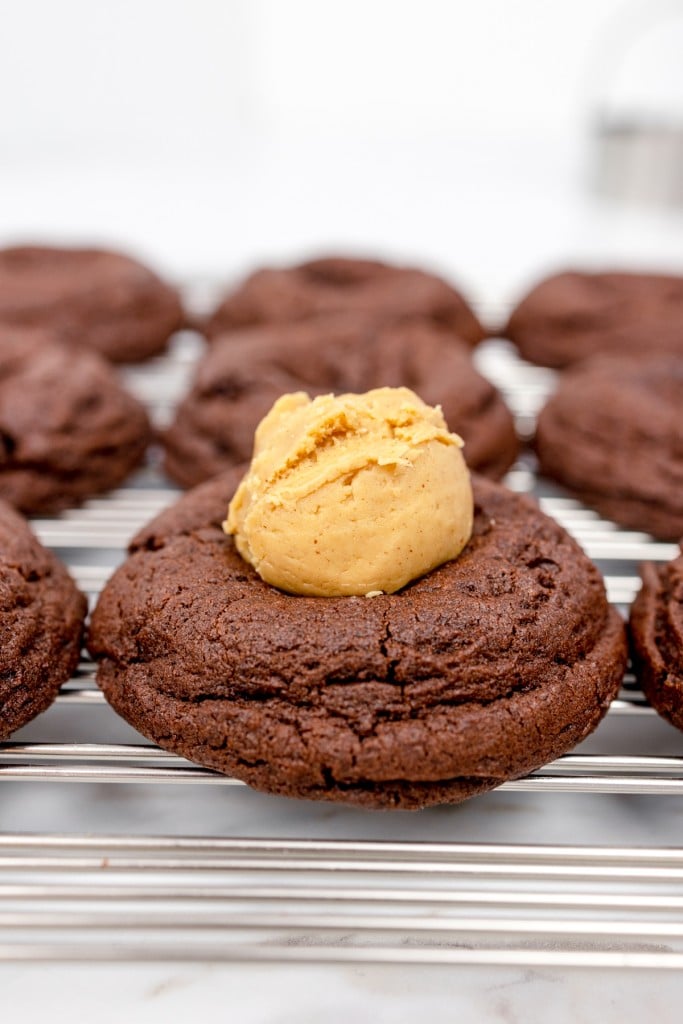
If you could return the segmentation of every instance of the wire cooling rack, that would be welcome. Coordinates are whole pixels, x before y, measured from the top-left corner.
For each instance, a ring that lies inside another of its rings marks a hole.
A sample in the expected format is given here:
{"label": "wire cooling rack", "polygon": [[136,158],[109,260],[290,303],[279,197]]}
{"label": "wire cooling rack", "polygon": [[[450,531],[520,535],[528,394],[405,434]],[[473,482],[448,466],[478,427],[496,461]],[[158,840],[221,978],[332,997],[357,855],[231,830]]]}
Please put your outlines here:
{"label": "wire cooling rack", "polygon": [[[93,666],[85,659],[51,710],[0,748],[0,960],[209,961],[242,960],[658,967],[683,967],[683,850],[662,846],[509,843],[504,799],[507,793],[524,793],[525,807],[549,815],[547,801],[570,800],[578,836],[591,794],[652,798],[683,795],[683,744],[659,721],[629,675],[598,734],[584,747],[476,802],[496,841],[476,843],[438,839],[463,821],[456,807],[411,816],[410,840],[368,838],[375,832],[391,836],[396,814],[341,811],[254,794],[237,781],[195,766],[148,743],[120,723],[95,687]],[[177,493],[152,465],[126,487],[53,519],[35,520],[36,533],[65,560],[82,589],[94,600],[136,529],[176,498]],[[542,507],[573,534],[604,572],[610,600],[625,611],[639,588],[637,565],[642,559],[669,560],[676,546],[620,529],[536,477],[532,459],[526,456],[507,477],[511,488],[536,494]],[[505,342],[485,342],[477,356],[481,369],[503,390],[524,435],[553,384],[553,372],[522,364]],[[158,423],[166,422],[186,384],[201,344],[192,335],[180,335],[168,356],[125,373],[132,389],[147,403]],[[173,805],[173,836],[136,835],[152,821],[151,792]],[[190,836],[197,822],[213,822],[210,835]],[[633,739],[650,730],[654,737],[648,750]],[[26,828],[7,830],[17,815]],[[230,797],[242,800],[230,818]],[[57,813],[59,828],[45,831]]]}

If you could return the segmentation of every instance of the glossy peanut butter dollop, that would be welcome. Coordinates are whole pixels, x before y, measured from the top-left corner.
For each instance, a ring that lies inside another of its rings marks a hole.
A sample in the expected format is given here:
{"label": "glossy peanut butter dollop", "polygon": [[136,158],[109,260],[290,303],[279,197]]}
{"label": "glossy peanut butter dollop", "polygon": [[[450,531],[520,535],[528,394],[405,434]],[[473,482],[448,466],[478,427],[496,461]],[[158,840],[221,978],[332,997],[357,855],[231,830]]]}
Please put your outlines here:
{"label": "glossy peanut butter dollop", "polygon": [[303,391],[281,397],[257,428],[252,462],[231,503],[224,530],[235,537],[237,549],[266,582],[291,593],[315,596],[371,595],[394,592],[441,564],[458,556],[469,539],[472,530],[473,504],[469,474],[463,459],[461,438],[449,432],[440,409],[428,406],[407,388],[379,388],[361,395],[321,396],[312,400]]}

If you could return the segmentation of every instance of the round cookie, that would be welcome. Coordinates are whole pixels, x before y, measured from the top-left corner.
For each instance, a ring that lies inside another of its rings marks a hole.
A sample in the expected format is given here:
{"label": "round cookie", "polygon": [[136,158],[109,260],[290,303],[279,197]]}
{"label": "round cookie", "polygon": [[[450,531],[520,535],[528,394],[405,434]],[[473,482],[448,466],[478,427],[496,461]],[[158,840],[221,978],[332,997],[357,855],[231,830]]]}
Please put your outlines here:
{"label": "round cookie", "polygon": [[591,273],[565,272],[547,278],[531,290],[514,310],[501,334],[514,342],[525,359],[541,365],[560,368],[600,352],[644,354],[653,351],[683,354],[683,277],[619,272]]}
{"label": "round cookie", "polygon": [[396,323],[379,326],[371,319],[358,315],[340,314],[296,324],[245,329],[213,344],[199,365],[192,389],[177,410],[174,422],[165,435],[167,472],[183,486],[191,486],[251,458],[255,428],[277,398],[288,392],[303,390],[311,394],[362,392],[376,387],[405,385],[413,390],[429,405],[440,405],[450,429],[459,433],[465,441],[464,455],[471,468],[490,477],[500,478],[514,461],[518,449],[512,416],[495,388],[477,372],[465,347],[454,343],[449,331],[424,322]]}
{"label": "round cookie", "polygon": [[84,620],[87,608],[86,601],[56,556],[41,545],[21,516],[0,500],[0,684],[0,742],[52,704],[62,683],[70,678],[79,661]]}
{"label": "round cookie", "polygon": [[0,327],[0,497],[27,513],[43,513],[75,505],[89,496],[116,487],[142,460],[152,432],[142,405],[124,390],[114,369],[96,353],[61,341],[44,331]]}
{"label": "round cookie", "polygon": [[437,276],[417,269],[395,266],[372,260],[333,257],[313,260],[299,265],[281,269],[267,268],[253,273],[233,292],[226,297],[202,327],[208,338],[250,325],[296,322],[324,314],[343,312],[362,313],[376,317],[380,322],[389,319],[426,319],[445,327],[473,346],[485,337],[485,332],[468,303],[458,291]]}
{"label": "round cookie", "polygon": [[624,357],[613,355],[596,357],[562,374],[558,388],[539,415],[536,434],[536,448],[542,473],[555,479],[607,517],[627,527],[643,531],[664,539],[678,540],[683,533],[683,356]]}
{"label": "round cookie", "polygon": [[683,553],[667,564],[657,565],[646,563],[642,568],[642,587],[632,606],[630,621],[630,630],[633,668],[647,698],[659,713],[679,729],[683,729]]}
{"label": "round cookie", "polygon": [[129,558],[106,585],[92,619],[88,646],[99,663],[98,681],[111,705],[138,730],[164,747],[272,793],[389,808],[413,808],[460,800],[527,773],[572,748],[596,727],[619,688],[626,661],[625,629],[619,615],[608,606],[601,576],[575,542],[530,500],[476,477],[474,535],[462,555],[391,596],[328,598],[290,596],[267,585],[239,555],[220,525],[240,475],[237,469],[200,486],[154,520],[132,542]]}
{"label": "round cookie", "polygon": [[164,349],[170,335],[182,326],[183,314],[177,292],[139,262],[119,253],[93,249],[73,249],[38,246],[19,246],[0,250],[0,324],[48,328],[58,332],[68,339],[95,349],[113,362],[137,362],[151,357]]}

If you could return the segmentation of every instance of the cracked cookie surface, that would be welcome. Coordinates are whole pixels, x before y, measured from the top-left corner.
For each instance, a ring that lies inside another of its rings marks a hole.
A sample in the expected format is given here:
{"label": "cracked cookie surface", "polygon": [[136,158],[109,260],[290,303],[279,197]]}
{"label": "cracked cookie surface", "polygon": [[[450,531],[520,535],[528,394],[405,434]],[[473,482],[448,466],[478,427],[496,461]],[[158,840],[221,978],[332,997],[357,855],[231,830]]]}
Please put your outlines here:
{"label": "cracked cookie surface", "polygon": [[234,291],[229,294],[201,327],[210,340],[222,333],[252,325],[294,323],[325,314],[347,312],[372,315],[381,320],[421,319],[441,325],[470,345],[475,345],[485,337],[485,332],[470,306],[460,292],[437,276],[418,269],[386,264],[375,260],[332,257],[312,260],[292,267],[261,269],[252,274]]}
{"label": "cracked cookie surface", "polygon": [[648,356],[599,356],[563,373],[558,388],[539,415],[536,433],[536,448],[542,472],[555,479],[601,513],[623,525],[664,539],[679,540],[683,532],[683,355],[654,355]]}
{"label": "cracked cookie surface", "polygon": [[278,398],[286,393],[304,390],[312,396],[330,393],[361,393],[376,387],[410,387],[429,405],[440,405],[450,430],[457,432],[465,441],[464,456],[471,469],[498,480],[515,460],[518,446],[512,416],[498,391],[476,370],[465,347],[454,343],[448,332],[434,325],[416,322],[379,326],[370,318],[355,314],[341,314],[299,324],[246,329],[216,342],[200,363],[191,391],[178,408],[174,422],[164,436],[167,473],[183,486],[192,486],[252,457],[254,430]]}
{"label": "cracked cookie surface", "polygon": [[634,670],[646,696],[659,713],[679,729],[683,729],[683,553],[666,565],[647,563],[642,568],[642,587],[633,604],[630,617],[630,633]]}
{"label": "cracked cookie surface", "polygon": [[178,293],[139,262],[121,253],[95,249],[66,249],[43,246],[17,246],[0,250],[0,323],[12,326],[39,327],[57,332],[68,340],[93,348],[113,362],[138,362],[164,350],[170,334],[181,327],[184,318]]}
{"label": "cracked cookie surface", "polygon": [[61,684],[69,678],[78,664],[86,607],[86,601],[56,556],[41,545],[23,518],[0,500],[0,669],[0,741],[4,739],[49,706],[55,697]]}
{"label": "cracked cookie surface", "polygon": [[656,351],[683,354],[683,277],[636,273],[614,272],[591,273],[568,271],[547,278],[534,287],[515,308],[501,334],[514,342],[525,359],[541,365],[560,368],[599,353],[640,354]]}
{"label": "cracked cookie surface", "polygon": [[141,462],[151,436],[151,428],[143,406],[123,388],[114,369],[96,353],[58,340],[51,332],[0,326],[0,497],[26,513],[43,513],[77,505],[89,496],[111,489],[124,480]]}
{"label": "cracked cookie surface", "polygon": [[137,534],[129,557],[105,588],[93,616],[88,647],[99,662],[98,681],[111,705],[141,732],[164,747],[272,793],[380,807],[414,808],[459,800],[525,774],[573,747],[599,723],[621,682],[626,658],[623,622],[608,605],[601,576],[568,535],[529,500],[476,477],[474,536],[461,556],[394,594],[372,598],[295,598],[266,585],[240,557],[220,526],[240,473],[234,470],[195,489]]}

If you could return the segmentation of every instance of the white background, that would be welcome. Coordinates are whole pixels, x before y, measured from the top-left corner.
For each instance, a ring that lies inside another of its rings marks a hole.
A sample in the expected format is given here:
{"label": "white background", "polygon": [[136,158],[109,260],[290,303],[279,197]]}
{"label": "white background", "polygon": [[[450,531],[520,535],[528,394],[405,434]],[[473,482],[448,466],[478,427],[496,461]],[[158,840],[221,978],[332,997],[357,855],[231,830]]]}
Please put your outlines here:
{"label": "white background", "polygon": [[482,300],[509,301],[531,278],[564,261],[679,265],[683,248],[681,212],[626,209],[594,198],[596,121],[606,111],[683,117],[683,5],[680,0],[577,0],[561,4],[532,0],[452,0],[346,0],[345,4],[297,0],[120,0],[116,3],[5,1],[0,6],[0,241],[25,238],[94,239],[136,249],[173,275],[233,276],[259,260],[284,259],[312,250],[357,249],[425,261],[456,275]]}

